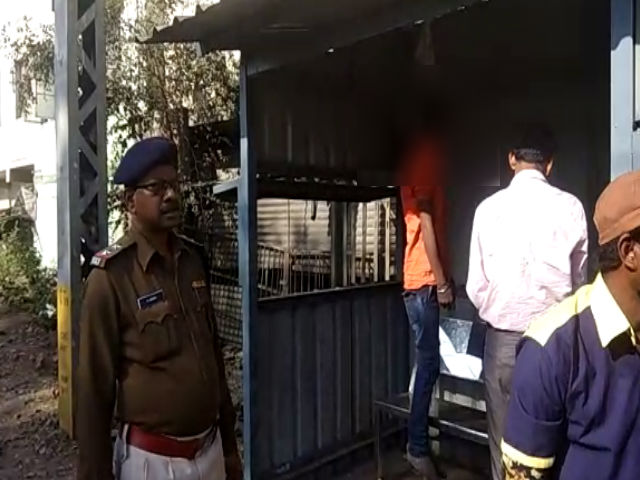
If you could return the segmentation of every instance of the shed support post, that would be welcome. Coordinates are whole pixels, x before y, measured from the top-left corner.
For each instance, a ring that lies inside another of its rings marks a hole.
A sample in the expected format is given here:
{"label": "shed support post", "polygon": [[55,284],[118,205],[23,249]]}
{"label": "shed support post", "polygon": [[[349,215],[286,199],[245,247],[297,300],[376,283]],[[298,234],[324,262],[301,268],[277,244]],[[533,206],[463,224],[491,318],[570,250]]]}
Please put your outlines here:
{"label": "shed support post", "polygon": [[91,256],[108,243],[107,218],[106,121],[106,91],[104,0],[55,0],[55,106],[57,164],[58,242],[58,282],[59,416],[61,427],[70,435],[74,435],[74,380],[77,361],[80,305],[83,275],[87,271],[82,264],[83,257],[87,266]]}
{"label": "shed support post", "polygon": [[331,287],[334,288],[347,285],[346,265],[347,261],[346,254],[347,247],[346,234],[346,204],[343,202],[332,202],[331,207],[331,223],[330,227],[331,233]]}
{"label": "shed support post", "polygon": [[380,227],[381,223],[380,219],[381,211],[381,200],[377,200],[374,204],[375,212],[375,220],[373,229],[374,233],[373,249],[373,282],[380,282],[380,267]]}
{"label": "shed support post", "polygon": [[367,203],[362,202],[361,205],[361,216],[362,220],[361,227],[361,234],[362,238],[361,249],[361,273],[360,283],[365,284],[367,281],[367,240],[368,220]]}
{"label": "shed support post", "polygon": [[[390,281],[391,275],[391,200],[387,198],[384,202],[384,219],[385,223],[384,232],[384,266],[385,270],[384,277],[384,281]],[[396,240],[397,243],[400,240]],[[396,233],[396,237],[398,236]]]}
{"label": "shed support post", "polygon": [[395,228],[396,233],[395,256],[395,268],[396,280],[403,281],[404,249],[405,251],[405,228],[404,217],[400,193],[398,190],[395,206]]}
{"label": "shed support post", "polygon": [[610,98],[611,106],[611,175],[612,179],[623,173],[633,170],[636,164],[640,162],[638,133],[636,127],[635,102],[636,66],[634,59],[636,49],[634,40],[635,34],[635,6],[636,0],[611,0],[611,60],[610,64],[611,92]]}
{"label": "shed support post", "polygon": [[256,465],[257,453],[253,431],[256,408],[258,400],[253,381],[255,361],[254,354],[257,341],[255,324],[257,320],[257,256],[256,252],[257,224],[257,215],[256,160],[250,149],[248,113],[248,98],[249,92],[246,59],[242,57],[240,67],[240,177],[238,193],[238,243],[239,277],[242,295],[243,368],[243,402],[244,416],[243,427],[245,470],[244,475],[246,480],[250,480]]}

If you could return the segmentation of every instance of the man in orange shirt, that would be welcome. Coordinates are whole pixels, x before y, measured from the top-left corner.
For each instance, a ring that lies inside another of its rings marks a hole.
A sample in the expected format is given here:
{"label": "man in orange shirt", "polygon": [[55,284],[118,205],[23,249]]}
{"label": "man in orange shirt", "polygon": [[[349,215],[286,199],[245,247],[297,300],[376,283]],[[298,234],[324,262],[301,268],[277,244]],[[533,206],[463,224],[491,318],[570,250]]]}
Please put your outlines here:
{"label": "man in orange shirt", "polygon": [[408,438],[407,459],[412,466],[429,480],[441,478],[430,454],[428,440],[428,416],[432,391],[439,374],[439,307],[451,308],[455,300],[454,286],[449,277],[445,232],[445,221],[446,209],[443,179],[442,125],[434,114],[428,118],[422,118],[419,130],[410,143],[404,159],[401,195],[406,231],[406,244],[404,264],[404,301],[409,322],[415,335],[416,354],[415,358],[416,368],[410,418],[408,424]]}

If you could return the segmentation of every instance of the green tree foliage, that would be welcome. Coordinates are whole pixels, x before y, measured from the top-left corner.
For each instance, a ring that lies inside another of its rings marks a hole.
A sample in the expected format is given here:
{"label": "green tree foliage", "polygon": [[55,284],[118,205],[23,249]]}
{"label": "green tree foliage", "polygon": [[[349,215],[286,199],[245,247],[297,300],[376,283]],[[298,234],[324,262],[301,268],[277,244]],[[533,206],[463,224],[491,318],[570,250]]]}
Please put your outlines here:
{"label": "green tree foliage", "polygon": [[35,81],[50,85],[53,81],[53,73],[54,51],[53,47],[54,37],[54,30],[52,25],[42,25],[34,29],[26,17],[19,25],[15,26],[15,31],[11,32],[11,25],[4,25],[1,34],[3,44],[14,64],[14,86],[16,90],[18,115],[23,115],[32,105],[35,99]]}
{"label": "green tree foliage", "polygon": [[154,27],[167,24],[172,20],[173,15],[187,4],[188,0],[149,0],[139,3],[134,20],[126,20],[124,13],[125,0],[108,0],[107,65],[107,100],[110,123],[109,133],[111,141],[124,149],[128,139],[141,137],[151,132],[158,132],[178,140],[182,119],[182,109],[188,109],[191,122],[201,122],[227,119],[234,114],[237,94],[237,64],[234,56],[227,53],[212,53],[199,58],[196,46],[183,44],[167,45],[149,45],[137,43],[136,39],[148,37]]}
{"label": "green tree foliage", "polygon": [[[149,45],[137,42],[138,39],[147,38],[155,27],[169,24],[175,14],[188,4],[190,0],[147,0],[136,3],[135,19],[126,18],[127,0],[107,0],[107,100],[110,165],[112,171],[132,140],[154,133],[165,135],[180,143],[180,132],[184,122],[201,123],[228,119],[234,115],[237,103],[238,81],[238,67],[236,57],[229,53],[215,52],[199,57],[195,45],[185,44],[159,45]],[[117,211],[120,201],[116,190],[112,189],[109,198],[111,212]],[[120,226],[124,216],[120,215],[116,219],[114,227]],[[183,111],[188,112],[188,119],[183,116]]]}
{"label": "green tree foliage", "polygon": [[[226,52],[216,52],[199,57],[196,47],[190,44],[148,45],[136,41],[141,38],[146,38],[154,28],[169,23],[174,15],[193,2],[185,0],[106,0],[106,40],[108,132],[112,151],[118,153],[133,140],[152,133],[161,133],[178,139],[182,118],[182,109],[187,108],[192,123],[229,119],[235,111],[238,84],[237,61],[234,55]],[[49,83],[53,80],[54,30],[52,25],[34,26],[27,17],[19,25],[3,25],[2,41],[6,55],[13,59],[20,73],[15,79],[19,101],[27,105],[34,100],[33,80]],[[129,15],[135,6],[135,15]]]}
{"label": "green tree foliage", "polygon": [[[113,171],[123,153],[133,141],[152,134],[167,135],[180,144],[180,134],[183,122],[200,123],[223,120],[233,117],[237,103],[238,81],[237,57],[228,52],[215,52],[199,57],[195,44],[147,45],[136,40],[149,37],[154,27],[170,24],[174,16],[193,4],[194,0],[105,0],[106,69],[108,160],[109,171]],[[49,25],[34,26],[26,17],[19,25],[5,25],[2,31],[2,41],[5,51],[20,68],[21,74],[15,78],[19,104],[29,108],[34,99],[33,80],[48,82],[53,81],[54,29]],[[121,206],[116,189],[110,188],[109,198],[110,212],[117,212]],[[117,214],[111,228],[116,228],[121,224],[122,216]],[[208,0],[198,2],[203,8],[215,1]],[[183,117],[183,111],[188,112],[188,118]]]}
{"label": "green tree foliage", "polygon": [[[136,40],[150,36],[153,28],[169,24],[175,15],[182,13],[185,7],[192,6],[195,0],[105,0],[105,12],[108,166],[111,172],[126,149],[134,141],[148,135],[159,134],[169,136],[179,143],[183,122],[200,123],[229,119],[233,116],[237,105],[238,69],[236,55],[222,52],[199,56],[195,45],[146,45]],[[54,78],[54,25],[35,25],[26,17],[16,25],[3,25],[0,37],[0,45],[15,65],[14,80],[21,114],[33,105],[35,97],[35,81],[51,85]],[[23,307],[31,303],[34,313],[44,312],[50,297],[44,292],[48,279],[45,271],[39,268],[40,262],[36,249],[24,247],[34,243],[17,241],[20,233],[11,229],[0,240],[0,301]],[[121,226],[124,216],[117,214],[121,208],[118,190],[109,186],[109,204],[113,230]],[[215,1],[208,0],[198,2],[203,8]],[[188,112],[188,118],[184,117],[183,111]]]}
{"label": "green tree foliage", "polygon": [[0,219],[0,304],[32,313],[48,327],[53,328],[54,324],[53,316],[55,301],[55,276],[53,271],[41,266],[41,259],[33,241],[33,221],[19,216],[5,216]]}

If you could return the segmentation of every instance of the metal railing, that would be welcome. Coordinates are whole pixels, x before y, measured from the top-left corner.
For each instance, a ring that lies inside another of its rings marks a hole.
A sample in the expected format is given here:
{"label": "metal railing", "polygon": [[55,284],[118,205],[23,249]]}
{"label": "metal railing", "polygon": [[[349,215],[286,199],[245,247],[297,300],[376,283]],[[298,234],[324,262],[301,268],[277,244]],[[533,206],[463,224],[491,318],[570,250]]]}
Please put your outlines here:
{"label": "metal railing", "polygon": [[[395,276],[395,213],[390,199],[360,204],[353,203],[343,210],[346,231],[341,250],[333,253],[329,250],[313,250],[299,247],[295,238],[268,234],[265,238],[272,238],[290,247],[257,242],[257,287],[259,299],[282,297],[341,287],[370,284],[392,280]],[[186,223],[185,233],[196,238],[205,244],[210,258],[212,292],[214,309],[222,337],[227,341],[241,344],[241,292],[238,280],[238,258],[237,217],[234,204],[203,195],[195,195],[191,214]],[[328,221],[326,228],[316,225],[313,231],[336,235],[326,217],[322,220],[309,218],[303,221]],[[315,245],[324,243],[314,236]],[[272,228],[284,228],[276,222]]]}

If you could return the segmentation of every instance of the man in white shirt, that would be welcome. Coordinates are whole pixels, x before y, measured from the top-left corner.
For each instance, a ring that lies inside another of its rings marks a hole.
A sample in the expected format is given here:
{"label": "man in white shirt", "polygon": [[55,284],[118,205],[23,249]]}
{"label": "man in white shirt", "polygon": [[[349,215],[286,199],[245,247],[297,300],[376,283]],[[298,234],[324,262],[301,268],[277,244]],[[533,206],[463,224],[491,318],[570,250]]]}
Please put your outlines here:
{"label": "man in white shirt", "polygon": [[554,304],[562,300],[585,282],[588,240],[585,213],[580,201],[572,195],[550,185],[547,180],[552,168],[556,144],[553,134],[545,126],[530,125],[523,127],[520,137],[509,153],[508,162],[515,175],[509,186],[486,199],[476,208],[471,239],[468,277],[466,287],[469,298],[478,310],[480,317],[488,323],[483,363],[491,458],[492,479],[502,480],[500,441],[509,398],[512,372],[515,364],[516,346],[529,323]]}

